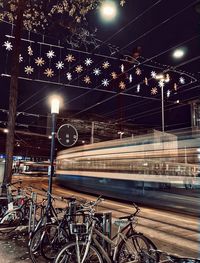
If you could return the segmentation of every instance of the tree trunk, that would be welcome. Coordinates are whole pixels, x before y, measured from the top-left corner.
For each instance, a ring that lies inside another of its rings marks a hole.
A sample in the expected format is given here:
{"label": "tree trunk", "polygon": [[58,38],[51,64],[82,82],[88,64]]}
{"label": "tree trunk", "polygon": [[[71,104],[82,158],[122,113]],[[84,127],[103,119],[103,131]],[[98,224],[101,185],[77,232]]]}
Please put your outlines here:
{"label": "tree trunk", "polygon": [[25,6],[25,1],[27,0],[19,0],[19,2],[17,12],[17,16],[16,25],[14,29],[14,35],[13,52],[11,62],[11,73],[10,86],[9,103],[9,107],[8,126],[7,124],[8,131],[6,141],[6,160],[4,178],[4,183],[8,183],[11,182],[12,176],[12,171],[13,157],[15,138],[15,125],[16,113],[18,94],[18,87],[19,65],[19,58],[21,42],[21,38],[23,26],[23,14]]}

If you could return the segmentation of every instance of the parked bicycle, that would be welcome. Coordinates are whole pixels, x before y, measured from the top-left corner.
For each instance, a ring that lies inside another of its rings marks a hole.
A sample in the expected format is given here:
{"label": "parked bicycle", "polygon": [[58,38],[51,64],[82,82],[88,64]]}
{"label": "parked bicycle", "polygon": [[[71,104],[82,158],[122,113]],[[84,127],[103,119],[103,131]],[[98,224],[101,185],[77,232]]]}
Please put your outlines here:
{"label": "parked bicycle", "polygon": [[[98,219],[94,213],[93,208],[90,209],[90,222],[87,224],[71,224],[70,227],[71,234],[75,235],[75,241],[69,243],[61,249],[56,258],[54,262],[57,263],[90,263],[94,262],[97,263],[101,263],[105,262],[110,263],[141,262],[145,262],[143,256],[145,250],[145,254],[151,254],[151,249],[157,250],[155,244],[148,238],[135,230],[136,220],[136,215],[140,212],[138,206],[134,204],[135,212],[129,216],[121,217],[116,221],[118,228],[117,234],[112,238],[110,238],[104,234],[99,230],[98,224]],[[102,246],[102,241],[107,243],[107,244],[111,245],[111,250],[109,251],[107,246]],[[79,237],[82,235],[87,235],[86,241],[81,241]],[[159,255],[154,255],[157,257]]]}
{"label": "parked bicycle", "polygon": [[[24,225],[28,223],[29,215],[29,209],[31,201],[31,199],[26,195],[25,190],[26,189],[23,189],[21,185],[22,181],[18,181],[18,182],[8,184],[5,186],[7,191],[7,196],[8,204],[4,206],[1,208],[0,225],[0,233],[7,234],[15,230],[18,226],[22,224]],[[12,190],[11,187],[19,183],[20,185],[16,190]],[[17,190],[17,195],[13,195],[13,192],[16,192]]]}
{"label": "parked bicycle", "polygon": [[40,258],[42,257],[48,260],[53,260],[58,251],[62,248],[62,246],[71,240],[69,230],[69,226],[70,222],[75,222],[78,217],[82,217],[82,220],[84,220],[84,213],[81,209],[80,205],[74,197],[65,198],[63,197],[61,198],[63,201],[67,201],[68,205],[63,211],[63,215],[60,219],[53,222],[47,222],[39,227],[32,235],[29,242],[29,248],[30,256],[33,262],[40,262]]}

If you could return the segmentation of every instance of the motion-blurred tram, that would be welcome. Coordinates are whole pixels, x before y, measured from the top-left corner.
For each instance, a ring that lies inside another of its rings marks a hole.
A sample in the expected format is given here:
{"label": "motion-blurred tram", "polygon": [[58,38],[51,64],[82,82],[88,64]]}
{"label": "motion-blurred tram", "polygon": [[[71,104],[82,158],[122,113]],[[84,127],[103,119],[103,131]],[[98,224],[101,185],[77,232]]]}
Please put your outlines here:
{"label": "motion-blurred tram", "polygon": [[200,139],[195,135],[189,138],[184,137],[178,140],[176,136],[166,133],[163,140],[163,134],[157,134],[120,140],[109,141],[76,147],[59,152],[57,156],[56,165],[56,180],[61,185],[76,190],[116,198],[123,200],[133,201],[137,201],[141,203],[150,203],[163,197],[165,193],[173,194],[178,193],[185,193],[190,190],[194,189],[199,192],[200,184],[200,170],[198,162],[199,160],[198,152],[200,147]]}

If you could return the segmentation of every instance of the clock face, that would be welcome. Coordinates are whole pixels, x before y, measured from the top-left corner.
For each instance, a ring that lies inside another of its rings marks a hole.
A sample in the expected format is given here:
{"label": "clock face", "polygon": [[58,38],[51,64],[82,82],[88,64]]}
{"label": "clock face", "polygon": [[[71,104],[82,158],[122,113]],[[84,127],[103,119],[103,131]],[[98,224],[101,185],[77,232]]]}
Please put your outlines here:
{"label": "clock face", "polygon": [[57,136],[58,140],[62,146],[68,147],[72,146],[77,142],[78,138],[78,133],[75,127],[70,124],[64,124],[58,129]]}

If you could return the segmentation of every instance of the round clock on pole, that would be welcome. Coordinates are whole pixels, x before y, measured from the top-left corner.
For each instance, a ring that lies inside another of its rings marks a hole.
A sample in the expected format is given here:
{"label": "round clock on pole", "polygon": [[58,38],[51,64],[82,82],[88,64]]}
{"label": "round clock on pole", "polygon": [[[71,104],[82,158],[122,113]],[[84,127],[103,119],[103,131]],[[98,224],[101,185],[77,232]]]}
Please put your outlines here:
{"label": "round clock on pole", "polygon": [[70,147],[74,145],[77,141],[78,139],[78,133],[76,129],[73,125],[69,124],[65,124],[59,127],[57,134],[57,138],[60,144],[66,147]]}

